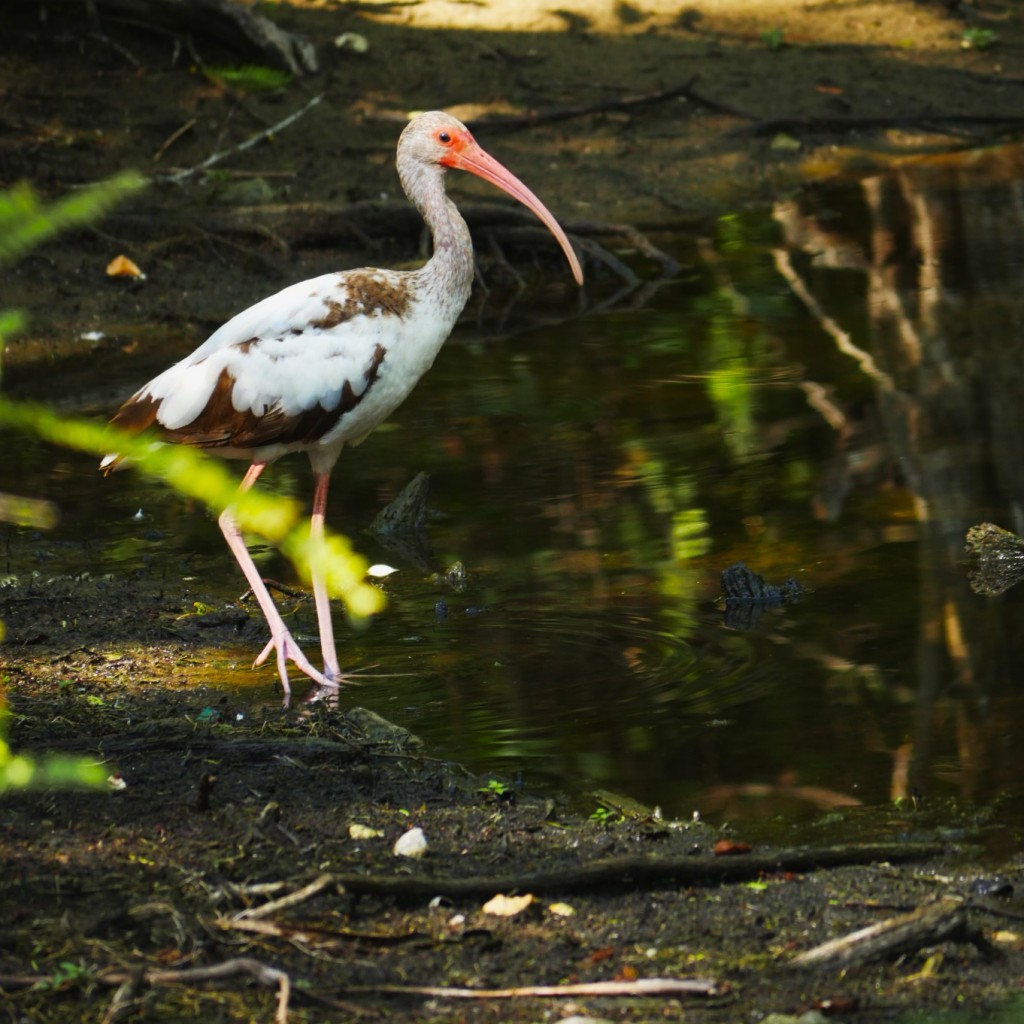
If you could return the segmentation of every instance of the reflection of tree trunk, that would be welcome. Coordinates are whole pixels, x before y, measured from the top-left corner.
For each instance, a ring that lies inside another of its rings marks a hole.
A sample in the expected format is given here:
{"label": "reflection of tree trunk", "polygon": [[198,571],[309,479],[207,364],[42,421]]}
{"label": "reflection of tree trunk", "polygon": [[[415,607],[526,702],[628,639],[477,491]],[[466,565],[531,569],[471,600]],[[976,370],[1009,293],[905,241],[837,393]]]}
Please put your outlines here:
{"label": "reflection of tree trunk", "polygon": [[891,372],[898,390],[879,395],[879,406],[890,442],[914,496],[921,533],[919,573],[919,633],[917,647],[917,681],[913,731],[914,745],[908,780],[911,792],[927,790],[936,704],[950,685],[967,692],[974,681],[970,661],[951,657],[953,623],[982,611],[956,566],[963,552],[963,539],[985,485],[978,441],[984,434],[973,397],[973,382],[967,353],[959,352],[948,311],[954,304],[954,294],[944,288],[942,240],[952,240],[954,227],[945,223],[949,196],[945,181],[934,190],[927,174],[920,179],[904,170],[890,177],[870,179],[864,183],[864,196],[871,215],[871,256],[868,272],[868,300],[873,342],[879,362]]}
{"label": "reflection of tree trunk", "polygon": [[[1000,628],[1000,606],[984,602],[971,592],[961,565],[965,531],[990,504],[993,471],[1001,492],[996,499],[1009,504],[1019,531],[1024,511],[1024,345],[1017,342],[1024,313],[1024,204],[1021,185],[998,180],[980,185],[970,164],[914,164],[862,182],[861,194],[868,219],[866,237],[860,224],[844,232],[788,203],[776,212],[791,244],[815,253],[816,264],[859,269],[865,274],[869,334],[863,343],[880,372],[872,376],[878,409],[893,459],[913,496],[919,527],[919,625],[913,747],[905,782],[908,790],[925,789],[931,766],[931,738],[939,718],[956,727],[962,762],[959,777],[965,798],[976,791],[978,759],[993,756],[985,741],[999,723],[977,720],[988,696],[1004,678],[1005,644],[993,643],[993,626]],[[1024,152],[1006,157],[1014,166],[1001,168],[1014,183]],[[952,706],[940,703],[952,694]]]}

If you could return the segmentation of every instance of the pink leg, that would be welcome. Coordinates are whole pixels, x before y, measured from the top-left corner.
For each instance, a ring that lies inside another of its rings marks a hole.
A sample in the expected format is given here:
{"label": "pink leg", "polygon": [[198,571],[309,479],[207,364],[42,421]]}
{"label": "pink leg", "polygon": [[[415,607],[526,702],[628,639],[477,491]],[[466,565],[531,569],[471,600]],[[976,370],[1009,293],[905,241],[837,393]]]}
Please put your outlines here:
{"label": "pink leg", "polygon": [[[321,685],[337,685],[311,665],[285,625],[247,549],[239,526],[229,509],[225,509],[219,518],[221,530],[264,614],[271,633],[271,640],[254,663],[254,667],[263,663],[271,651],[276,649],[278,672],[286,695],[291,694],[286,666],[289,659],[305,674]],[[265,467],[266,463],[254,463],[249,468],[240,486],[240,491],[245,492],[253,486]]]}
{"label": "pink leg", "polygon": [[[337,657],[330,606],[324,575],[318,564],[312,564],[311,573],[318,620],[325,676],[333,682],[339,682],[342,678]],[[329,478],[329,472],[316,472],[315,477],[315,486],[311,524],[311,535],[315,540],[323,537]]]}

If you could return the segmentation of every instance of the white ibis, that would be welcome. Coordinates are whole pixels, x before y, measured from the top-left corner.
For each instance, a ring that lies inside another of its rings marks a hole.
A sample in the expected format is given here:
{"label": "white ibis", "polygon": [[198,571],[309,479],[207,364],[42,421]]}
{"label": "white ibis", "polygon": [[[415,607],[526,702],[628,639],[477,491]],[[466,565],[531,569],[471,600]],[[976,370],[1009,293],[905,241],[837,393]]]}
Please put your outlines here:
{"label": "white ibis", "polygon": [[[469,298],[474,272],[472,241],[466,223],[444,190],[446,169],[463,169],[496,185],[532,210],[559,241],[577,282],[582,284],[582,269],[564,232],[540,200],[520,181],[478,145],[465,125],[446,113],[430,112],[414,117],[402,132],[397,149],[397,168],[403,188],[430,228],[435,246],[431,260],[411,273],[369,268],[327,274],[288,287],[234,316],[191,354],[145,385],[121,406],[111,423],[134,432],[152,428],[166,440],[203,448],[218,456],[250,460],[239,489],[249,490],[269,463],[293,451],[307,452],[315,479],[311,532],[322,537],[330,473],[344,445],[358,443],[392,413],[429,369]],[[320,685],[334,687],[344,680],[338,664],[324,573],[311,566],[324,670],[314,668],[288,630],[257,570],[230,509],[224,510],[218,523],[266,618],[272,636],[253,666],[261,665],[273,650],[286,696],[290,694],[287,661]],[[100,467],[113,470],[123,459],[109,454]]]}

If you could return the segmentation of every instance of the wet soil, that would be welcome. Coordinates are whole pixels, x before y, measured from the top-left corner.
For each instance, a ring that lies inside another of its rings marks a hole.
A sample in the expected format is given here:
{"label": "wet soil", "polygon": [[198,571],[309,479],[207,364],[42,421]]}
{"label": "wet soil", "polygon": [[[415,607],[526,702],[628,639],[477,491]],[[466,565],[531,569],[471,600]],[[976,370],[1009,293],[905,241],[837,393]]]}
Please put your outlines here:
{"label": "wet soil", "polygon": [[[205,625],[183,617],[200,595],[178,582],[88,576],[88,544],[49,555],[64,572],[15,578],[0,593],[11,744],[20,753],[88,753],[119,773],[108,792],[37,790],[4,797],[0,819],[0,1020],[119,1020],[141,1011],[153,1019],[272,1020],[281,975],[211,978],[148,974],[254,960],[290,977],[289,1019],[532,1020],[578,1014],[625,1021],[704,1015],[736,1021],[817,1008],[845,1021],[889,1019],[903,1007],[989,1008],[1018,989],[1023,957],[1015,903],[971,861],[984,821],[943,810],[836,817],[799,836],[782,824],[770,837],[660,820],[640,809],[591,818],[564,800],[437,762],[410,737],[341,701],[250,714],[201,688],[211,648],[260,648],[261,624],[242,610]],[[417,259],[423,233],[402,209],[392,165],[395,138],[407,110],[446,106],[471,121],[481,142],[525,179],[579,239],[593,239],[647,277],[664,271],[606,225],[626,222],[656,240],[786,192],[810,177],[955,146],[991,144],[1017,128],[1024,77],[1024,24],[1014,4],[879,2],[745,5],[741,3],[467,4],[430,0],[417,4],[273,6],[275,21],[316,41],[323,71],[278,90],[240,92],[210,70],[252,60],[207,39],[84,19],[78,6],[21,4],[0,45],[0,187],[27,178],[48,198],[131,165],[154,177],[152,186],[95,228],[61,236],[6,272],[4,304],[26,309],[32,326],[5,354],[5,390],[18,397],[44,395],[59,364],[63,406],[98,416],[175,355],[147,341],[148,326],[179,328],[183,353],[230,314],[287,282],[343,266]],[[534,305],[575,303],[571,282],[558,280],[557,252],[509,229],[508,208],[475,183],[452,181],[454,195],[473,201],[482,279],[496,290],[547,279],[546,293],[528,289]],[[971,900],[970,927],[919,936],[875,961],[797,971],[795,953],[951,893]],[[401,991],[396,986],[494,988],[651,977],[712,979],[704,995],[474,999]],[[323,92],[324,100],[256,146],[218,161],[215,172],[166,181],[281,121]],[[609,261],[590,248],[584,309],[622,285]],[[508,919],[483,912],[484,901],[497,892],[534,893],[533,906]],[[423,828],[431,848],[421,861],[395,857],[391,845],[411,827]],[[18,566],[47,542],[12,529],[5,538],[8,563]],[[795,858],[781,851],[790,837],[817,848],[850,844],[846,867],[824,854]],[[144,267],[146,281],[108,280],[103,269],[121,251]],[[967,29],[991,29],[998,39],[986,49],[962,46]],[[359,54],[331,45],[344,31],[363,35],[370,48]],[[890,843],[870,869],[854,847],[868,840]],[[729,842],[719,862],[752,866],[723,873],[708,866],[721,839]],[[97,359],[106,367],[102,381],[75,375]],[[585,869],[608,861],[610,875],[588,880]],[[253,911],[294,891],[296,901]]]}
{"label": "wet soil", "polygon": [[[558,795],[470,772],[432,757],[416,738],[361,708],[302,703],[291,711],[253,712],[201,687],[179,688],[221,639],[234,644],[232,623],[168,641],[159,624],[179,623],[188,596],[80,579],[17,589],[3,604],[13,638],[30,640],[8,663],[13,745],[36,756],[83,755],[103,762],[111,775],[106,791],[32,790],[4,796],[0,833],[4,854],[0,898],[5,924],[0,943],[0,1018],[45,1021],[132,1019],[271,1020],[278,1005],[281,972],[254,981],[252,970],[283,972],[291,982],[288,1019],[523,1020],[574,1015],[638,1021],[710,1014],[714,1019],[755,1020],[768,1011],[798,1015],[816,1008],[843,1021],[888,1021],[902,1008],[978,1009],[1000,1005],[1017,990],[1024,960],[1012,863],[997,870],[975,863],[988,816],[940,807],[837,814],[801,830],[777,823],[765,831],[663,820],[655,813],[603,796],[607,814],[589,815]],[[795,956],[826,941],[924,908],[943,913],[944,928],[924,924],[872,956],[801,969]],[[661,994],[532,996],[525,987],[647,980],[690,984]],[[112,622],[128,600],[142,613],[121,652],[90,642],[83,607]],[[395,855],[393,845],[411,829],[422,829],[430,848],[419,860]],[[488,911],[497,895],[532,896],[530,906],[509,918]],[[44,615],[17,614],[36,595]],[[952,900],[957,917],[951,928],[940,899]],[[232,972],[219,978],[203,972],[220,964]],[[464,990],[483,990],[491,996],[469,999]]]}

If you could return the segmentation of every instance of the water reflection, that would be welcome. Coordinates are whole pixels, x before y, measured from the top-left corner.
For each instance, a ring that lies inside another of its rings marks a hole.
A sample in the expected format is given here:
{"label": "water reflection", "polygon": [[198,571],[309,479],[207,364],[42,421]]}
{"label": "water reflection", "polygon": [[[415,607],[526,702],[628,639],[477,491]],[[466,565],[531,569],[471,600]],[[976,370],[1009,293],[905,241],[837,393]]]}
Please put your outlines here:
{"label": "water reflection", "polygon": [[[676,241],[673,252],[686,271],[647,295],[641,308],[611,310],[497,341],[466,323],[394,421],[341,459],[331,525],[400,570],[385,581],[390,607],[365,632],[340,636],[342,664],[378,666],[350,697],[423,735],[436,751],[488,771],[585,789],[598,783],[682,815],[791,815],[920,794],[985,801],[1022,790],[1024,771],[1014,755],[1024,724],[1013,676],[1022,599],[1014,590],[992,600],[970,592],[962,563],[963,532],[982,518],[1024,529],[1021,312],[1024,239],[1018,153],[1003,152],[907,165],[866,180],[829,184],[763,214],[723,218],[704,239]],[[132,572],[191,582],[197,600],[234,600],[243,588],[206,513],[128,473],[102,481],[88,460],[8,438],[0,488],[57,500],[65,518],[51,537],[5,527],[7,571]],[[469,570],[465,590],[449,589],[423,564],[383,549],[362,532],[378,510],[421,469],[431,475],[429,539],[438,570],[459,559]],[[716,603],[720,571],[741,559],[771,581],[796,577],[810,593],[799,605],[770,608],[749,631],[729,627]],[[226,668],[252,659],[250,642],[209,654],[209,682],[271,706],[278,703],[269,672],[252,676]],[[310,492],[306,463],[292,458],[267,471],[268,485],[299,497]],[[273,552],[259,553],[262,572],[287,580],[289,569]]]}
{"label": "water reflection", "polygon": [[[929,790],[937,777],[951,779],[964,799],[988,799],[1003,788],[1019,793],[1020,779],[1010,754],[1020,734],[1012,666],[1017,662],[1014,623],[1020,613],[1020,596],[992,601],[971,593],[962,565],[965,531],[978,520],[993,518],[1019,530],[1023,524],[1021,400],[1024,357],[1020,336],[1024,235],[1023,150],[1006,148],[908,164],[854,185],[820,189],[796,203],[780,204],[775,211],[787,248],[777,253],[778,267],[827,337],[853,360],[872,389],[872,404],[860,410],[846,403],[838,424],[831,497],[822,504],[832,519],[844,516],[843,495],[856,485],[877,490],[885,476],[908,493],[917,527],[915,615],[907,641],[913,643],[912,713],[905,741],[894,758],[893,793]],[[843,282],[861,292],[860,309],[835,300]]]}

